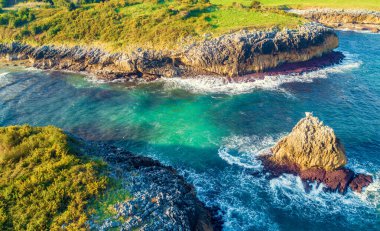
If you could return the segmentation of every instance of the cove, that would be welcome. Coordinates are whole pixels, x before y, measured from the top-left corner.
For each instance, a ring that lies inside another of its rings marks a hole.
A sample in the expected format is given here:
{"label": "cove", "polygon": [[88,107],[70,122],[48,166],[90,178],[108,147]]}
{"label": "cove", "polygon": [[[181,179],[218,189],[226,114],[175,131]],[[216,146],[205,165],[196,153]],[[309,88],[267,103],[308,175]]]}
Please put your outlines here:
{"label": "cove", "polygon": [[[379,173],[380,165],[380,61],[378,52],[380,48],[380,35],[349,32],[339,32],[340,49],[347,56],[342,64],[299,76],[275,76],[251,83],[225,85],[219,84],[218,80],[207,78],[199,80],[167,80],[131,87],[125,84],[92,82],[80,75],[57,72],[48,72],[18,67],[0,67],[0,126],[28,123],[32,125],[55,125],[86,139],[106,141],[125,148],[135,153],[152,157],[177,169],[190,183],[194,184],[201,200],[210,206],[221,207],[225,230],[336,230],[377,230],[380,225],[379,203],[380,191]],[[336,194],[326,194],[317,186],[309,193],[304,192],[301,181],[295,177],[286,175],[278,179],[269,180],[251,173],[259,172],[262,167],[256,156],[262,150],[271,146],[292,128],[297,121],[304,116],[304,111],[311,111],[334,129],[346,148],[350,168],[356,171],[373,174],[376,182],[360,196],[351,192],[344,196]],[[327,222],[331,227],[324,227]]]}

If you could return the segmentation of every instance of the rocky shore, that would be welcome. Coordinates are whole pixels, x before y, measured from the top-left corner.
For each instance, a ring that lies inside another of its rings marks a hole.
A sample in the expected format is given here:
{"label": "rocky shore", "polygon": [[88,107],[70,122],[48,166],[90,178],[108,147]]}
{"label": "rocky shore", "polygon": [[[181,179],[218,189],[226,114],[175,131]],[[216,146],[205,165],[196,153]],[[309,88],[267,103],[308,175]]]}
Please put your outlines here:
{"label": "rocky shore", "polygon": [[306,191],[311,188],[311,184],[315,182],[322,183],[326,186],[325,191],[339,192],[343,194],[347,192],[348,188],[352,190],[360,193],[362,189],[372,183],[374,179],[369,175],[363,174],[359,174],[345,167],[347,160],[344,148],[332,129],[324,124],[310,113],[306,113],[306,117],[299,121],[290,134],[283,138],[271,149],[269,154],[264,155],[260,157],[264,167],[271,175],[271,177],[277,177],[285,173],[289,174],[298,175],[303,180]]}
{"label": "rocky shore", "polygon": [[130,53],[109,53],[96,48],[87,48],[78,46],[72,47],[47,46],[35,47],[19,43],[0,44],[0,58],[8,60],[24,60],[31,66],[42,69],[62,70],[89,73],[100,79],[111,80],[119,79],[128,81],[153,80],[162,77],[209,75],[216,75],[233,77],[266,71],[286,63],[293,63],[306,61],[330,52],[338,46],[338,38],[334,31],[317,23],[307,23],[294,30],[251,31],[245,30],[207,40],[202,42],[198,42],[174,51],[158,51],[139,49]]}
{"label": "rocky shore", "polygon": [[287,12],[298,14],[306,18],[323,24],[327,26],[339,29],[346,30],[371,31],[376,33],[380,31],[380,12],[364,10],[352,10],[320,9],[312,9],[300,10],[292,9]]}
{"label": "rocky shore", "polygon": [[118,202],[112,205],[115,215],[104,220],[99,220],[96,216],[91,218],[90,226],[91,230],[108,230],[112,228],[120,230],[132,230],[136,229],[149,230],[221,230],[221,221],[214,218],[215,209],[206,208],[202,202],[200,202],[196,195],[195,188],[186,182],[184,178],[177,173],[173,168],[166,166],[150,158],[135,155],[127,151],[108,144],[95,142],[88,143],[83,141],[85,149],[89,152],[102,158],[108,165],[111,178],[121,183],[121,187],[132,194],[132,199]]}

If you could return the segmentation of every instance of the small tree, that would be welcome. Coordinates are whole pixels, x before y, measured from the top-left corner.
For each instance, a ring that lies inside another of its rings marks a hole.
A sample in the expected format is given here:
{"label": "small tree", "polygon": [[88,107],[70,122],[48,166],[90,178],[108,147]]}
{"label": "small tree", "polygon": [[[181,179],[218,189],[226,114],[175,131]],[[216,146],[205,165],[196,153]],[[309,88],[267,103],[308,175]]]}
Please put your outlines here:
{"label": "small tree", "polygon": [[260,9],[261,7],[261,2],[255,0],[251,2],[250,7],[252,9]]}
{"label": "small tree", "polygon": [[67,7],[69,11],[75,10],[76,9],[76,5],[72,2],[71,1]]}

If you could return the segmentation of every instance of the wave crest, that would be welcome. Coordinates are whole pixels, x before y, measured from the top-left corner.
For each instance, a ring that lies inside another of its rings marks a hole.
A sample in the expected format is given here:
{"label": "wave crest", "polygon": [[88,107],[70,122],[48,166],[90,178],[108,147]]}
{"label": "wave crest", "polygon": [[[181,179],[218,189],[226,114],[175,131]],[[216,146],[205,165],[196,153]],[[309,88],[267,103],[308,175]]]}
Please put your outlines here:
{"label": "wave crest", "polygon": [[9,73],[10,72],[6,72],[4,73],[0,73],[0,78],[3,77],[7,76]]}
{"label": "wave crest", "polygon": [[355,56],[351,54],[343,52],[346,58],[344,59],[342,63],[328,67],[315,71],[308,72],[300,74],[287,74],[281,75],[265,76],[261,79],[257,79],[251,82],[232,82],[226,81],[226,79],[222,77],[208,76],[200,76],[196,78],[164,78],[158,81],[162,81],[165,89],[183,89],[193,93],[201,94],[208,93],[238,94],[249,93],[256,89],[276,90],[280,89],[282,84],[294,82],[304,82],[306,83],[311,82],[315,79],[326,78],[331,74],[336,73],[343,73],[350,70],[358,68],[361,66],[362,62],[357,60]]}
{"label": "wave crest", "polygon": [[273,146],[278,139],[285,134],[277,134],[279,135],[261,137],[257,136],[238,136],[234,135],[229,137],[224,138],[222,141],[222,146],[219,148],[218,153],[219,157],[226,161],[229,165],[237,165],[246,168],[260,170],[262,169],[261,161],[257,160],[257,156],[267,151],[269,147]]}

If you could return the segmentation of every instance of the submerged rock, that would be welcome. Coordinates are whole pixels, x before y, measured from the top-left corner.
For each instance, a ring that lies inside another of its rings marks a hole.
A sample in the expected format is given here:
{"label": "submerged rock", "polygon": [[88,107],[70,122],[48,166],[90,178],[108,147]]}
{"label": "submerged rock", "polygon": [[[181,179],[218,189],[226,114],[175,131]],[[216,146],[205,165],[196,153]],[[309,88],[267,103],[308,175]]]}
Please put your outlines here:
{"label": "submerged rock", "polygon": [[265,169],[271,173],[271,177],[277,177],[285,173],[297,175],[304,181],[305,189],[309,189],[311,183],[315,182],[322,183],[326,186],[325,191],[329,191],[342,193],[346,193],[348,188],[357,192],[361,192],[363,188],[369,185],[373,180],[371,176],[363,174],[357,174],[345,167],[347,160],[344,148],[336,136],[334,132],[330,127],[326,126],[317,118],[310,113],[306,113],[306,117],[300,120],[289,135],[280,140],[271,150],[271,154],[260,157]]}

